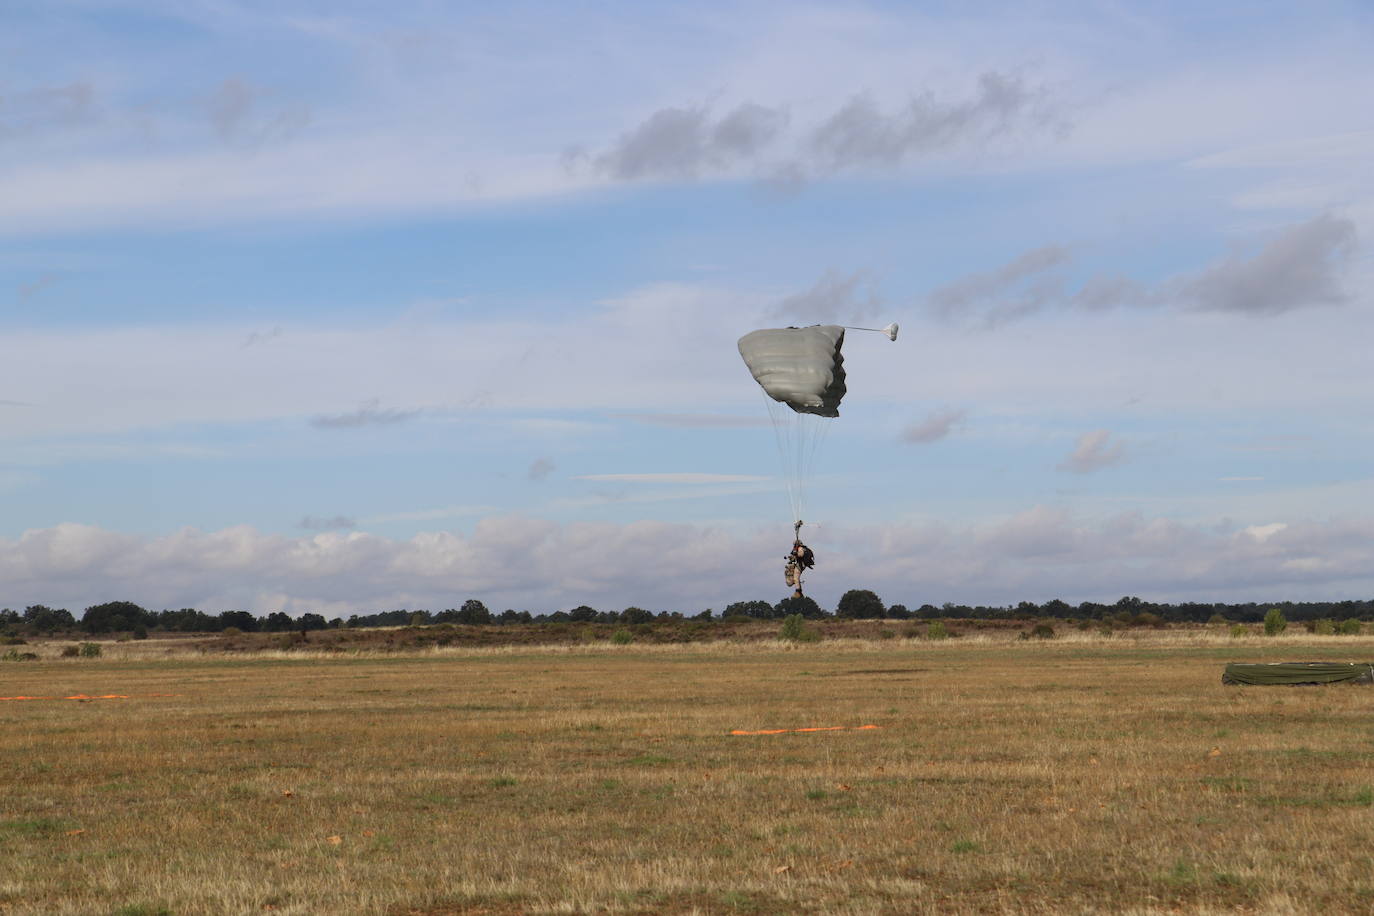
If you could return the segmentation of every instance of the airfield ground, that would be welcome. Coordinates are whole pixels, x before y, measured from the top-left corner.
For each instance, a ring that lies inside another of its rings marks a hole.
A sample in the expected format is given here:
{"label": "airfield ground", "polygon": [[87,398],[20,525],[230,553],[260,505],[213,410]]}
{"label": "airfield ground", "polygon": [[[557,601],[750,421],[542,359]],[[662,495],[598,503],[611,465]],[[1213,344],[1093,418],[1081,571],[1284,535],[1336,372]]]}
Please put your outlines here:
{"label": "airfield ground", "polygon": [[[58,658],[58,645],[38,645],[39,660],[0,662],[0,695],[38,697],[0,702],[0,914],[150,914],[882,913],[1218,913],[1369,912],[1374,909],[1374,687],[1236,688],[1219,683],[1226,660],[1374,659],[1374,637],[1229,637],[1222,631],[1090,634],[1033,642],[995,634],[944,641],[844,638],[797,645],[773,641],[409,650],[404,652],[199,654],[158,640],[108,645],[102,658]],[[841,730],[738,735],[731,732],[838,726]]]}

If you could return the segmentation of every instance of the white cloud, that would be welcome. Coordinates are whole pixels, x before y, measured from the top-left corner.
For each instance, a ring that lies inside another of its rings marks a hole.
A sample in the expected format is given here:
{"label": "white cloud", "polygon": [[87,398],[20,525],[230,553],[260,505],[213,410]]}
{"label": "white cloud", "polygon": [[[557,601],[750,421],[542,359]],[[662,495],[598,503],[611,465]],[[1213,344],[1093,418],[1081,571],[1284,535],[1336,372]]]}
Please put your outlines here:
{"label": "white cloud", "polygon": [[1089,473],[1123,463],[1127,457],[1123,442],[1111,440],[1112,433],[1104,428],[1081,434],[1073,451],[1057,466],[1058,470],[1082,474]]}
{"label": "white cloud", "polygon": [[706,484],[751,482],[767,480],[769,478],[752,475],[724,474],[691,472],[680,473],[633,473],[578,475],[572,479],[595,481],[613,481],[643,483],[661,483]]}
{"label": "white cloud", "polygon": [[967,410],[946,408],[929,413],[922,421],[907,426],[902,432],[901,437],[903,442],[922,444],[938,441],[948,436],[955,426],[963,421],[967,415]]}
{"label": "white cloud", "polygon": [[312,426],[325,429],[338,429],[394,425],[414,418],[420,412],[416,410],[404,410],[380,407],[378,400],[374,399],[355,410],[338,414],[313,417],[310,422]]}
{"label": "white cloud", "polygon": [[363,524],[374,525],[402,522],[422,522],[461,518],[470,518],[485,515],[497,511],[496,507],[477,505],[461,505],[381,514],[363,519]]}
{"label": "white cloud", "polygon": [[1250,526],[1243,529],[1243,533],[1257,541],[1266,541],[1275,535],[1285,530],[1288,526],[1284,523],[1270,523],[1270,524]]}

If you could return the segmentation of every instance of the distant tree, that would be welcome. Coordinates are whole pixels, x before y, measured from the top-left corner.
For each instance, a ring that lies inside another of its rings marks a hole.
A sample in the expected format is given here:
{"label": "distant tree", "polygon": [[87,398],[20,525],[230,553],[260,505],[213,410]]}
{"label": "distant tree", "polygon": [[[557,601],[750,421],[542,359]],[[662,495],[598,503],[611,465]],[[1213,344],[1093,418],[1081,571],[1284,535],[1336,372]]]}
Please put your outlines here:
{"label": "distant tree", "polygon": [[693,620],[704,621],[708,621],[712,620],[713,609],[707,608],[692,618]]}
{"label": "distant tree", "polygon": [[312,630],[322,630],[328,628],[328,623],[324,617],[317,613],[306,613],[301,616],[297,622],[297,626],[302,632]]}
{"label": "distant tree", "polygon": [[924,619],[932,619],[940,616],[941,610],[928,603],[922,605],[916,612],[917,617]]}
{"label": "distant tree", "polygon": [[594,608],[584,605],[567,612],[567,616],[570,621],[577,622],[590,622],[595,620],[598,612]]}
{"label": "distant tree", "polygon": [[165,630],[180,632],[209,632],[219,628],[215,619],[209,615],[192,608],[184,608],[177,610],[164,610],[157,616],[157,626]]}
{"label": "distant tree", "polygon": [[71,628],[76,625],[75,618],[65,609],[55,609],[42,605],[34,605],[26,608],[22,618],[25,623],[34,630],[40,632],[50,632],[55,630]]}
{"label": "distant tree", "polygon": [[1266,636],[1277,636],[1284,632],[1287,627],[1287,621],[1280,608],[1274,607],[1269,610],[1265,615],[1263,619],[1264,631]]}
{"label": "distant tree", "polygon": [[722,613],[725,618],[737,616],[766,619],[781,616],[775,613],[773,605],[766,601],[757,600],[737,602],[727,605]]}
{"label": "distant tree", "polygon": [[259,628],[259,621],[254,615],[246,611],[225,611],[218,615],[217,622],[218,629],[222,630],[232,627],[242,632],[256,632]]}
{"label": "distant tree", "polygon": [[470,598],[465,600],[459,609],[453,614],[452,621],[466,625],[484,625],[492,623],[492,616],[489,610],[483,602],[477,599]]}
{"label": "distant tree", "polygon": [[533,618],[529,611],[516,611],[513,609],[506,609],[496,618],[498,623],[506,624],[531,623]]}
{"label": "distant tree", "polygon": [[811,598],[806,596],[801,597],[789,596],[774,606],[772,617],[781,618],[794,614],[799,614],[806,619],[819,619],[827,616],[826,612]]}
{"label": "distant tree", "polygon": [[1073,615],[1073,608],[1065,602],[1057,598],[1049,601],[1044,604],[1041,609],[1044,614],[1055,617],[1066,618]]}
{"label": "distant tree", "polygon": [[880,598],[873,591],[861,589],[846,591],[841,598],[836,609],[836,615],[843,618],[866,619],[882,619],[885,615],[885,608]]}
{"label": "distant tree", "polygon": [[913,617],[913,612],[908,609],[904,604],[894,604],[887,609],[886,616],[890,619],[906,620]]}
{"label": "distant tree", "polygon": [[1040,607],[1032,602],[1028,601],[1020,601],[1016,607],[1015,616],[1020,619],[1033,619],[1040,615]]}
{"label": "distant tree", "polygon": [[292,630],[295,625],[295,621],[288,615],[280,611],[269,613],[261,622],[260,626],[263,631],[268,632],[284,632]]}
{"label": "distant tree", "polygon": [[1083,602],[1078,607],[1078,615],[1085,618],[1094,619],[1102,619],[1107,609],[1105,606],[1094,602]]}
{"label": "distant tree", "polygon": [[86,608],[81,622],[83,629],[90,633],[131,631],[140,624],[145,625],[155,620],[146,609],[127,601],[116,601],[93,606]]}
{"label": "distant tree", "polygon": [[637,607],[632,606],[624,609],[619,616],[619,621],[626,624],[642,624],[651,622],[654,618],[653,612]]}

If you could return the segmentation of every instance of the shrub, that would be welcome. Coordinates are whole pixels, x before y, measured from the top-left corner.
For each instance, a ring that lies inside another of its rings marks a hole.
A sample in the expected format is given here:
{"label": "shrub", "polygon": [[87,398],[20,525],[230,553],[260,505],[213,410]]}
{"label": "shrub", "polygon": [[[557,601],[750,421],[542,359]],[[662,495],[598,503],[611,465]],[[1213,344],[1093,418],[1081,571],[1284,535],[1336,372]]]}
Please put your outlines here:
{"label": "shrub", "polygon": [[242,635],[242,630],[234,626],[225,627],[221,632],[224,637],[236,637]]}
{"label": "shrub", "polygon": [[1229,622],[1225,616],[1218,612],[1217,613],[1213,613],[1207,622],[1212,625],[1223,625]]}
{"label": "shrub", "polygon": [[1029,632],[1022,634],[1020,638],[1025,639],[1051,639],[1055,638],[1055,631],[1053,625],[1047,622],[1038,622]]}
{"label": "shrub", "polygon": [[1311,631],[1314,635],[1334,635],[1335,629],[1333,622],[1329,619],[1322,618],[1312,622]]}
{"label": "shrub", "polygon": [[1243,624],[1238,623],[1231,626],[1230,631],[1230,636],[1233,638],[1241,638],[1247,635],[1249,629]]}
{"label": "shrub", "polygon": [[29,661],[36,660],[40,657],[36,653],[30,652],[20,652],[14,649],[9,649],[4,655],[0,655],[0,661]]}
{"label": "shrub", "polygon": [[619,628],[611,635],[610,640],[613,644],[620,645],[626,645],[631,644],[634,640],[633,634],[628,630],[624,628]]}
{"label": "shrub", "polygon": [[1361,622],[1357,619],[1353,618],[1349,618],[1340,622],[1337,631],[1342,635],[1359,635],[1363,629]]}
{"label": "shrub", "polygon": [[72,658],[80,656],[80,650],[78,646],[74,645],[65,646],[60,654],[63,658]]}
{"label": "shrub", "polygon": [[925,635],[927,639],[936,640],[941,640],[949,638],[949,633],[944,623],[939,620],[934,620],[929,623]]}
{"label": "shrub", "polygon": [[84,658],[91,658],[100,657],[102,653],[102,648],[100,644],[92,642],[81,643],[79,648],[80,656]]}
{"label": "shrub", "polygon": [[796,642],[813,642],[819,640],[820,636],[819,632],[812,628],[807,626],[802,614],[790,614],[783,618],[782,626],[779,632],[779,639]]}
{"label": "shrub", "polygon": [[1263,621],[1265,636],[1276,636],[1284,632],[1288,624],[1286,619],[1282,613],[1278,608],[1271,608],[1265,615]]}

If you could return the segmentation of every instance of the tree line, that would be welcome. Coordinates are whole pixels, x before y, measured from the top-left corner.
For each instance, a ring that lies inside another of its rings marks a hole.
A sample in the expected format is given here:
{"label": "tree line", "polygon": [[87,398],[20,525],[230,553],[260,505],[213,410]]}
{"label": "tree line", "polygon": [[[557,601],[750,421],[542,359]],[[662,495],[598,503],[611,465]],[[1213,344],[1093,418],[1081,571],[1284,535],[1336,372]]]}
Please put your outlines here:
{"label": "tree line", "polygon": [[633,606],[620,611],[601,611],[584,604],[570,610],[536,614],[509,609],[494,614],[480,599],[468,599],[458,607],[436,612],[404,609],[328,619],[314,612],[293,617],[277,610],[262,617],[237,609],[212,615],[192,608],[152,611],[126,600],[87,606],[79,620],[69,610],[34,604],[21,611],[0,608],[0,634],[49,633],[79,630],[89,634],[130,633],[138,638],[152,632],[284,632],[334,628],[416,626],[436,624],[491,625],[559,623],[601,623],[634,624],[687,619],[710,621],[732,618],[779,619],[795,614],[804,618],[901,619],[1109,620],[1136,625],[1194,622],[1258,623],[1275,607],[1290,621],[1374,619],[1374,599],[1316,602],[1156,603],[1127,595],[1111,605],[1089,602],[1072,605],[1057,599],[1040,604],[1027,601],[1005,606],[924,604],[913,610],[899,603],[888,606],[872,590],[852,589],[843,595],[832,613],[808,597],[789,597],[775,604],[762,600],[734,602],[718,614],[712,609],[686,614],[675,611],[653,612]]}

